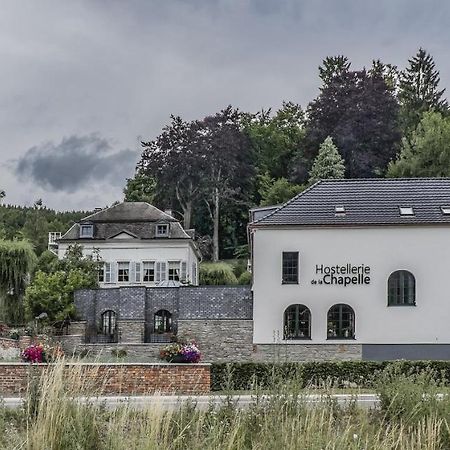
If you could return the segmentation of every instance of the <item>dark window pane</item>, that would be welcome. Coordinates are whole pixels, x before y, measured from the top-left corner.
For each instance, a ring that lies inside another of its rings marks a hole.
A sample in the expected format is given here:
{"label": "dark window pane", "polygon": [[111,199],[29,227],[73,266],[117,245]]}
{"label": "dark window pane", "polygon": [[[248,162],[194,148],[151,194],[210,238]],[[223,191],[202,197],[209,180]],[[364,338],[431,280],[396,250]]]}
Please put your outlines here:
{"label": "dark window pane", "polygon": [[299,270],[298,257],[298,252],[283,252],[282,269],[282,283],[287,284],[294,284],[298,283],[298,274]]}
{"label": "dark window pane", "polygon": [[338,304],[329,309],[327,320],[327,338],[349,339],[353,339],[355,334],[355,324],[354,311],[350,306],[343,304]]}
{"label": "dark window pane", "polygon": [[291,305],[285,310],[284,319],[284,339],[301,339],[310,338],[310,311],[306,306],[302,305]]}
{"label": "dark window pane", "polygon": [[388,280],[388,305],[415,305],[415,279],[413,274],[407,271],[401,270],[395,272],[391,274]]}

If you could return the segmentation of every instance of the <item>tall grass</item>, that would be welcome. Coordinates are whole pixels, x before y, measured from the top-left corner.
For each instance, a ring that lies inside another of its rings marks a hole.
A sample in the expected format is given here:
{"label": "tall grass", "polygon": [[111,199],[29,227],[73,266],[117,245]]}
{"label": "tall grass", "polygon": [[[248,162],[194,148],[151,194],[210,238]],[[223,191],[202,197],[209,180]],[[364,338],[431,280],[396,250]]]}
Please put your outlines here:
{"label": "tall grass", "polygon": [[380,380],[381,408],[374,410],[360,408],[354,402],[341,406],[330,396],[325,395],[320,403],[313,406],[308,404],[303,390],[294,382],[288,384],[276,382],[269,397],[255,386],[253,400],[249,408],[239,409],[231,396],[227,396],[220,406],[212,405],[206,410],[201,410],[192,402],[187,402],[179,410],[169,411],[154,403],[137,411],[127,404],[110,411],[103,406],[78,399],[82,395],[100,395],[103,387],[94,385],[78,365],[65,368],[62,362],[47,370],[30,388],[25,407],[21,413],[12,413],[0,408],[0,446],[5,449],[54,450],[96,449],[101,450],[196,449],[293,449],[297,450],[332,449],[449,449],[448,432],[450,401],[446,396],[436,399],[439,389],[425,373],[400,379],[394,372],[382,374]]}

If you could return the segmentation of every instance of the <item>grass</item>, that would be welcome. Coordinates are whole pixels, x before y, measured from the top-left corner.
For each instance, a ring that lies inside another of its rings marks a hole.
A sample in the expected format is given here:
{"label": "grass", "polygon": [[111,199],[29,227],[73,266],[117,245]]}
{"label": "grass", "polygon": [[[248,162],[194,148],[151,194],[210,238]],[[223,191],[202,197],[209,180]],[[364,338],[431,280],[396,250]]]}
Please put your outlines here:
{"label": "grass", "polygon": [[306,403],[305,392],[294,383],[278,383],[273,386],[269,398],[263,397],[264,392],[255,387],[251,406],[245,409],[238,409],[230,396],[225,397],[222,404],[204,411],[197,409],[193,402],[187,402],[177,411],[167,411],[155,404],[142,410],[134,410],[126,404],[111,411],[102,406],[76,401],[77,395],[101,395],[101,387],[91,385],[77,366],[65,371],[61,362],[30,384],[24,409],[19,411],[9,411],[0,406],[0,449],[55,450],[79,450],[166,449],[170,450],[193,449],[288,449],[304,450],[327,449],[400,449],[449,449],[450,399],[448,395],[438,396],[443,386],[433,381],[433,375],[428,372],[408,376],[397,373],[395,367],[385,371],[381,376],[376,391],[381,399],[380,409],[370,410],[360,408],[353,402],[341,407],[330,395],[324,395],[322,402],[313,406]]}

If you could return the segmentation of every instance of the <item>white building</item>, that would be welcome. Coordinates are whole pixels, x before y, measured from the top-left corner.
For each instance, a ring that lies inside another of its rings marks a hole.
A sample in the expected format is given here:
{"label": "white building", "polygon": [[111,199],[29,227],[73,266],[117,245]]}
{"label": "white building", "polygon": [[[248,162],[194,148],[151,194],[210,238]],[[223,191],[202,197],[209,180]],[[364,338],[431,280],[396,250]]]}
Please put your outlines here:
{"label": "white building", "polygon": [[450,278],[450,179],[373,179],[320,181],[270,214],[250,224],[252,256],[254,305],[254,344],[300,344],[314,347],[335,345],[342,348],[348,345],[359,345],[363,359],[424,358],[450,359],[450,290],[447,283]]}
{"label": "white building", "polygon": [[70,244],[81,244],[84,255],[98,255],[103,262],[103,269],[99,275],[100,287],[112,287],[138,285],[151,286],[176,286],[182,284],[198,285],[198,265],[200,256],[193,239],[192,230],[184,230],[180,223],[174,217],[145,202],[124,202],[109,208],[95,212],[70,228],[58,241],[58,257],[63,258]]}

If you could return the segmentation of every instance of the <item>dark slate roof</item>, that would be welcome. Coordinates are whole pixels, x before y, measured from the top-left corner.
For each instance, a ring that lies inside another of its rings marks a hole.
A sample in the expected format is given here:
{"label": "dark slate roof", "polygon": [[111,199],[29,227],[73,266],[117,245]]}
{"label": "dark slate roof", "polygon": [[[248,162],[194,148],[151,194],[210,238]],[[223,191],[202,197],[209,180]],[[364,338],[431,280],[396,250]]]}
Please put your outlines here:
{"label": "dark slate roof", "polygon": [[[180,223],[176,219],[153,206],[144,202],[124,202],[98,212],[86,217],[72,227],[61,237],[60,241],[68,241],[77,240],[81,241],[100,240],[110,239],[122,233],[130,234],[130,238],[147,239],[167,239],[167,237],[156,237],[156,225],[162,223],[169,223],[169,239],[192,239],[184,230]],[[80,239],[79,234],[80,224],[93,224],[94,230],[93,238]]]}
{"label": "dark slate roof", "polygon": [[[444,215],[440,207],[450,207],[450,178],[415,178],[413,179],[369,179],[323,180],[318,182],[292,199],[270,214],[250,224],[251,227],[282,225],[306,226],[334,226],[428,224],[450,224],[450,214]],[[414,216],[400,216],[399,207],[412,207],[414,211]],[[345,207],[345,214],[336,214],[335,207]]]}

